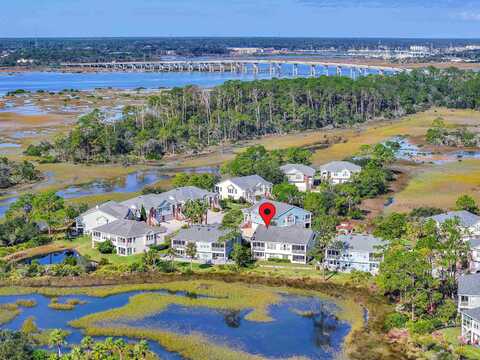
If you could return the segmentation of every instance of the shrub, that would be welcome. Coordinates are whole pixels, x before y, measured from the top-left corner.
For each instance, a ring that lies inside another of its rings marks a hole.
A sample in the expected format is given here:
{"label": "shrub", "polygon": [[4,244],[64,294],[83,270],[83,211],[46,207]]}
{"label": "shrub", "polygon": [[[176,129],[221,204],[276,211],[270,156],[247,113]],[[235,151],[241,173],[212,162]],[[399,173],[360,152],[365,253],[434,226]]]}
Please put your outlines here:
{"label": "shrub", "polygon": [[438,325],[438,321],[434,319],[418,319],[420,320],[412,321],[408,321],[407,326],[407,327],[411,333],[418,334],[427,334],[433,332]]}
{"label": "shrub", "polygon": [[98,245],[98,249],[100,253],[105,254],[111,254],[114,252],[115,248],[113,244],[110,240],[106,240]]}
{"label": "shrub", "polygon": [[398,313],[394,312],[396,313],[391,313],[386,316],[384,322],[384,328],[387,332],[388,331],[394,328],[404,328],[408,318],[406,315]]}

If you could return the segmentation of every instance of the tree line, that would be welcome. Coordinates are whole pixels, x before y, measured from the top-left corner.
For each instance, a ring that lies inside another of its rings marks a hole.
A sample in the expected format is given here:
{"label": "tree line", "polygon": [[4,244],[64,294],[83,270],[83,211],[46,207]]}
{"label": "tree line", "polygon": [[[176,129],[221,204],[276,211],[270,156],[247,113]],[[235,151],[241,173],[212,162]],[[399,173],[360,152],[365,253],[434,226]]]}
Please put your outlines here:
{"label": "tree line", "polygon": [[51,149],[44,146],[42,156],[46,157],[54,153],[58,161],[95,162],[109,162],[126,158],[159,159],[165,154],[174,154],[180,152],[197,152],[209,146],[230,143],[265,136],[328,127],[344,127],[374,119],[386,118],[391,119],[424,110],[432,106],[476,109],[480,107],[480,74],[453,68],[447,69],[428,68],[390,76],[373,75],[356,79],[324,76],[317,78],[276,79],[247,82],[229,81],[212,89],[204,89],[192,86],[164,91],[160,94],[149,97],[144,106],[125,106],[121,121],[107,122],[101,111],[97,110],[80,118],[75,127],[65,136],[58,136]]}

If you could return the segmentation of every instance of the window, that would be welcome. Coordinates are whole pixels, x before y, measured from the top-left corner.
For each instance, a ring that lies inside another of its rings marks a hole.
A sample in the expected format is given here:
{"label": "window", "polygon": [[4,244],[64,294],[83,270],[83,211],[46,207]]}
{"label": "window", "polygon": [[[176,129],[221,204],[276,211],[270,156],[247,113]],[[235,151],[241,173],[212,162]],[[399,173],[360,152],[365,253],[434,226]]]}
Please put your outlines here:
{"label": "window", "polygon": [[305,246],[303,245],[292,245],[292,251],[303,251],[301,252],[305,251]]}
{"label": "window", "polygon": [[183,246],[185,245],[185,241],[179,240],[173,240],[172,243],[174,246]]}
{"label": "window", "polygon": [[293,261],[298,262],[305,262],[305,256],[295,255],[293,255]]}
{"label": "window", "polygon": [[267,243],[267,249],[272,250],[276,250],[276,244],[274,243]]}
{"label": "window", "polygon": [[262,252],[254,252],[253,255],[254,253],[254,257],[261,258],[265,257],[264,256],[264,253]]}
{"label": "window", "polygon": [[265,243],[261,242],[252,242],[252,247],[255,248],[264,249],[265,247]]}
{"label": "window", "polygon": [[93,232],[94,237],[96,237],[100,238],[101,234],[100,232]]}
{"label": "window", "polygon": [[330,256],[339,256],[340,254],[341,253],[337,250],[327,250],[327,255]]}

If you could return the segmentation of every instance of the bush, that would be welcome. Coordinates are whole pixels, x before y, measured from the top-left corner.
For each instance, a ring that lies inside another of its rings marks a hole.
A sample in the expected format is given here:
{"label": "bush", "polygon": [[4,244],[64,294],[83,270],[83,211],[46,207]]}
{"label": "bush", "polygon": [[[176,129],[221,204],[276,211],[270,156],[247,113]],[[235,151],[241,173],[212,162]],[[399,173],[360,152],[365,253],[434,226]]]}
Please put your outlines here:
{"label": "bush", "polygon": [[290,263],[292,262],[288,259],[276,258],[269,258],[268,260],[269,262],[282,263]]}
{"label": "bush", "polygon": [[394,312],[396,313],[391,313],[386,315],[384,322],[384,328],[387,332],[388,331],[394,328],[404,328],[407,321],[408,321],[408,317],[406,315],[398,313]]}
{"label": "bush", "polygon": [[98,245],[98,249],[101,254],[111,254],[114,252],[115,248],[115,247],[111,241],[110,240],[106,240]]}
{"label": "bush", "polygon": [[438,320],[432,319],[418,319],[420,320],[412,321],[408,321],[407,326],[408,329],[411,333],[416,334],[427,334],[433,332],[438,326]]}

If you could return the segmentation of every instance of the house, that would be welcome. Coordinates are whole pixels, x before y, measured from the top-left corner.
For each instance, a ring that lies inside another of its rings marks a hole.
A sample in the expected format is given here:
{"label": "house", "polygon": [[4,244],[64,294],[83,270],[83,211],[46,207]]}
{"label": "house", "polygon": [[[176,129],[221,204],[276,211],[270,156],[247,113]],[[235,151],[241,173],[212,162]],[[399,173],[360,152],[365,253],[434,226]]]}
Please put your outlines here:
{"label": "house", "polygon": [[463,228],[465,241],[466,240],[473,236],[480,236],[480,216],[474,214],[464,210],[459,211],[452,211],[445,213],[429,217],[428,219],[434,220],[437,224],[439,226],[448,220],[458,219],[460,226]]}
{"label": "house", "polygon": [[465,310],[461,312],[462,319],[461,324],[461,336],[464,341],[470,344],[475,345],[480,345],[480,308],[471,309]]}
{"label": "house", "polygon": [[336,184],[342,184],[348,182],[352,179],[353,175],[361,172],[361,167],[357,165],[350,162],[342,161],[334,161],[324,165],[320,167],[320,173],[321,179],[335,185]]}
{"label": "house", "polygon": [[155,225],[172,220],[177,220],[181,221],[185,219],[182,210],[185,204],[189,201],[202,200],[211,208],[215,208],[219,206],[218,201],[218,194],[193,186],[187,186],[178,188],[159,194],[152,194],[142,195],[122,202],[121,205],[125,206],[130,209],[134,213],[139,214],[142,207],[145,208],[147,215],[147,222],[151,225]]}
{"label": "house", "polygon": [[480,237],[475,237],[471,238],[468,240],[470,247],[470,251],[468,261],[468,269],[470,273],[475,273],[480,272]]}
{"label": "house", "polygon": [[313,188],[314,182],[315,169],[306,165],[300,164],[287,164],[280,167],[280,169],[285,175],[287,179],[288,183],[296,186],[299,191],[309,191]]}
{"label": "house", "polygon": [[263,203],[268,202],[274,205],[277,211],[271,221],[271,226],[284,227],[298,225],[306,228],[310,228],[312,219],[312,213],[304,209],[290,204],[262,199],[261,201],[249,208],[242,210],[244,218],[241,228],[245,237],[251,237],[256,230],[260,225],[264,225],[264,222],[259,213],[259,208]]}
{"label": "house", "polygon": [[458,310],[461,311],[468,309],[472,309],[480,307],[480,274],[467,274],[465,275],[461,275],[458,280]]}
{"label": "house", "polygon": [[138,254],[148,251],[150,247],[164,242],[164,234],[167,230],[162,227],[152,227],[147,225],[146,223],[134,220],[116,220],[95,228],[91,231],[92,235],[92,247],[95,247],[99,243],[109,240],[112,242],[116,249],[116,254],[123,256]]}
{"label": "house", "polygon": [[129,214],[129,207],[118,203],[114,201],[110,201],[99,205],[98,205],[93,208],[88,210],[76,218],[76,230],[78,234],[90,234],[93,229],[99,226],[113,222],[117,220],[125,219]]}
{"label": "house", "polygon": [[236,177],[219,182],[216,186],[216,191],[222,200],[230,199],[235,200],[244,200],[251,203],[255,203],[259,197],[269,197],[272,191],[273,184],[265,180],[258,175],[249,175],[251,176]]}
{"label": "house", "polygon": [[381,260],[381,251],[377,248],[383,245],[383,241],[380,239],[368,234],[364,235],[360,234],[338,235],[335,240],[325,251],[325,266],[330,269],[345,272],[349,272],[355,270],[377,274]]}
{"label": "house", "polygon": [[211,262],[224,263],[227,261],[235,243],[241,241],[239,236],[225,241],[223,238],[228,235],[231,231],[227,229],[222,229],[218,223],[214,225],[193,225],[188,228],[180,230],[172,239],[172,248],[176,250],[177,255],[183,258],[187,258],[186,249],[188,243],[194,243],[196,246],[196,259],[206,262]]}
{"label": "house", "polygon": [[258,260],[281,259],[288,260],[293,263],[297,263],[306,264],[309,259],[308,253],[315,243],[316,235],[312,230],[301,225],[285,227],[279,227],[271,226],[267,228],[263,225],[259,225],[250,241],[252,254],[254,258]]}

